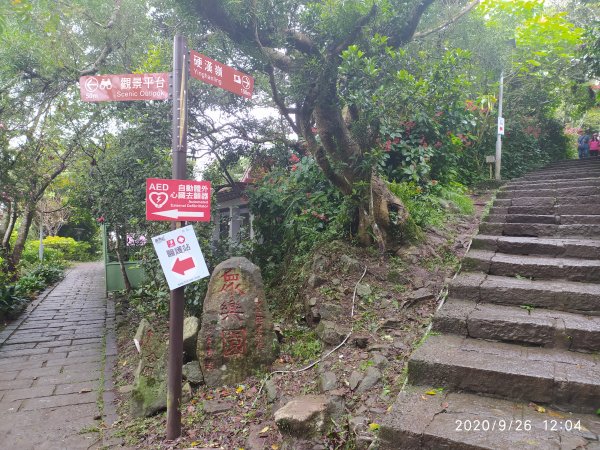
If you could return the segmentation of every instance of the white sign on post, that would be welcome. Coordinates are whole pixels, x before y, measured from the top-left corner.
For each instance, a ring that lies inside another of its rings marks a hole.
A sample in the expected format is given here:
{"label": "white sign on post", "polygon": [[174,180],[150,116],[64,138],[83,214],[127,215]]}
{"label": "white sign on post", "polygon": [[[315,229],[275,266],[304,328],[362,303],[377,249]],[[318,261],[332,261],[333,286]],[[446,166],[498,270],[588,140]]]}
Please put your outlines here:
{"label": "white sign on post", "polygon": [[209,276],[209,272],[193,228],[191,225],[151,238],[170,289],[172,290]]}
{"label": "white sign on post", "polygon": [[505,122],[503,117],[498,117],[498,129],[497,134],[502,135],[506,134],[505,133],[504,131],[505,129]]}

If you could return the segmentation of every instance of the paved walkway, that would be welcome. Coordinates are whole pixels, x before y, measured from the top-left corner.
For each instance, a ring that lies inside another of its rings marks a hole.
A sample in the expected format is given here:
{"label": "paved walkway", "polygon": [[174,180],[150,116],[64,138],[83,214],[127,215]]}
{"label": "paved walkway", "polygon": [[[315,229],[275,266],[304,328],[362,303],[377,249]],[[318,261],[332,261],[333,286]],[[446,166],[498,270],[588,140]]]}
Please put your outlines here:
{"label": "paved walkway", "polygon": [[110,332],[105,346],[105,330],[112,327],[114,315],[112,304],[108,308],[104,288],[104,276],[102,263],[82,263],[69,270],[65,279],[53,288],[44,292],[17,321],[0,333],[0,449],[85,449],[102,445],[100,432],[81,433],[99,426],[104,412],[99,409],[105,403],[111,404],[110,373],[105,377],[105,367],[109,367],[114,357],[114,338]]}

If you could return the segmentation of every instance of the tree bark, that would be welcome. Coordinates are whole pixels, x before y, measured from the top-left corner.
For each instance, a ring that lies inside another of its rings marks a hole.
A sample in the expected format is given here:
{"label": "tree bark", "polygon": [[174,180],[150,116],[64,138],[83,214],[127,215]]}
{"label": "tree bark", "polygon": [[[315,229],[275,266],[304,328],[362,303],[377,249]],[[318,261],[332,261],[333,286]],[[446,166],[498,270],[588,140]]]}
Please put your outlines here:
{"label": "tree bark", "polygon": [[119,263],[120,269],[123,279],[126,292],[129,293],[133,290],[126,270],[125,258],[122,246],[123,240],[120,232],[117,228],[115,235],[116,235],[116,249],[117,259]]}
{"label": "tree bark", "polygon": [[9,270],[14,271],[20,261],[25,245],[30,227],[36,211],[35,204],[27,203],[24,210],[16,241],[9,258]]}

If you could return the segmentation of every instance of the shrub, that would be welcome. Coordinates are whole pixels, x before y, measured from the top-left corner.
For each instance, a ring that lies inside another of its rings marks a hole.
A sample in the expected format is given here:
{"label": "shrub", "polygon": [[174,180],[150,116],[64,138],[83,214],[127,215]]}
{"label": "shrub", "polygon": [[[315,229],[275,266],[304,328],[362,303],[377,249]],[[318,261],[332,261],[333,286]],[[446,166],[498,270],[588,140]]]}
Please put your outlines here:
{"label": "shrub", "polygon": [[[95,256],[91,250],[91,244],[84,242],[79,242],[69,237],[49,236],[43,239],[44,249],[44,261],[56,262],[64,260],[77,261],[86,261],[94,258]],[[32,240],[27,242],[23,254],[22,259],[31,264],[39,260],[39,240]]]}

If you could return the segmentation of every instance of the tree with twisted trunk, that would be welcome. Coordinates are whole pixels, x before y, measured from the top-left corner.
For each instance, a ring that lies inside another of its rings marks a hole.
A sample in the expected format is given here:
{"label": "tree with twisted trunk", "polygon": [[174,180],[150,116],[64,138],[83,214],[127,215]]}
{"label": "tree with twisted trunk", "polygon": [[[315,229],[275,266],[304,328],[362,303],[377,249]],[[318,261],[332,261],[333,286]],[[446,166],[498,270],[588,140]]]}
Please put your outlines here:
{"label": "tree with twisted trunk", "polygon": [[323,2],[254,0],[239,2],[216,0],[177,0],[183,8],[204,20],[207,27],[229,39],[243,55],[252,59],[255,68],[266,75],[272,100],[293,131],[300,137],[306,149],[314,158],[328,179],[346,196],[353,196],[357,202],[357,235],[363,246],[377,243],[382,251],[395,251],[407,236],[410,215],[401,200],[391,192],[386,183],[377,173],[368,157],[369,152],[376,146],[379,133],[377,120],[368,120],[367,126],[354,126],[365,119],[365,114],[356,105],[342,102],[340,92],[344,79],[340,71],[343,60],[343,52],[353,45],[359,45],[368,51],[373,36],[386,36],[388,46],[399,48],[415,38],[443,28],[471,10],[479,1],[464,3],[462,7],[452,18],[428,31],[417,33],[417,27],[435,0],[408,1],[403,3],[380,0],[367,1],[329,0]]}

